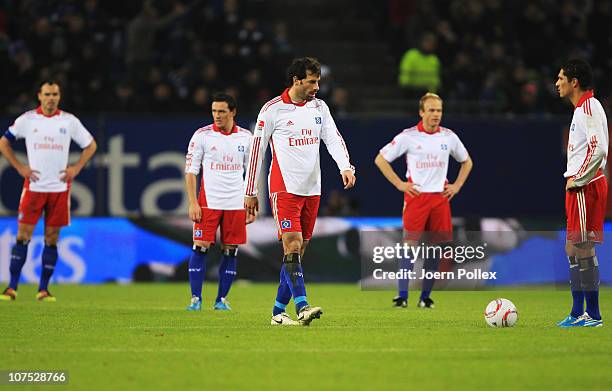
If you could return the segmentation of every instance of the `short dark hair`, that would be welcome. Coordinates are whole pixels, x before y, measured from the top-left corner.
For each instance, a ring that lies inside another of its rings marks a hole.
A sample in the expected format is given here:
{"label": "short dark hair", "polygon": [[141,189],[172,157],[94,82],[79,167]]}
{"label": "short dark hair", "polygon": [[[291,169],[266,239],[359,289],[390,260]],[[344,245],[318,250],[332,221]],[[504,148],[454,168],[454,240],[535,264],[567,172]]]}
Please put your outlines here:
{"label": "short dark hair", "polygon": [[212,102],[226,102],[228,105],[229,110],[231,111],[236,110],[237,106],[235,98],[231,95],[224,92],[216,92],[212,97]]}
{"label": "short dark hair", "polygon": [[44,80],[40,81],[38,91],[41,91],[42,87],[47,84],[50,85],[57,85],[60,89],[61,91],[61,86],[59,82],[57,80],[51,79],[46,79]]}
{"label": "short dark hair", "polygon": [[592,89],[593,79],[593,72],[591,67],[589,63],[582,59],[570,59],[563,64],[561,68],[569,82],[573,79],[577,79],[582,90],[588,90]]}
{"label": "short dark hair", "polygon": [[294,76],[301,80],[306,78],[308,72],[316,76],[320,76],[321,72],[321,65],[317,58],[311,57],[303,57],[294,59],[291,64],[287,69],[286,74],[286,82],[288,87],[293,86],[293,78]]}

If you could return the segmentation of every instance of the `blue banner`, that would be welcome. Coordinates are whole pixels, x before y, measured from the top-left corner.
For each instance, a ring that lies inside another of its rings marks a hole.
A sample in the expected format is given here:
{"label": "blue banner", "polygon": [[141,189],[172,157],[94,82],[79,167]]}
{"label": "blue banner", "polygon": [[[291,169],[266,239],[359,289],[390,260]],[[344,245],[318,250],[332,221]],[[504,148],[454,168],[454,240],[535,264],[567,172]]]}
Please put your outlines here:
{"label": "blue banner", "polygon": [[[58,262],[51,282],[69,283],[129,282],[133,280],[133,274],[138,265],[164,264],[175,265],[187,259],[191,250],[189,246],[177,243],[142,229],[123,218],[78,218],[72,220],[71,225],[62,229],[58,247]],[[41,269],[41,255],[44,244],[44,229],[42,224],[38,224],[28,248],[28,257],[22,271],[21,282],[38,283]],[[0,218],[0,281],[7,282],[9,278],[9,267],[11,256],[11,249],[15,241],[17,230],[16,218]]]}

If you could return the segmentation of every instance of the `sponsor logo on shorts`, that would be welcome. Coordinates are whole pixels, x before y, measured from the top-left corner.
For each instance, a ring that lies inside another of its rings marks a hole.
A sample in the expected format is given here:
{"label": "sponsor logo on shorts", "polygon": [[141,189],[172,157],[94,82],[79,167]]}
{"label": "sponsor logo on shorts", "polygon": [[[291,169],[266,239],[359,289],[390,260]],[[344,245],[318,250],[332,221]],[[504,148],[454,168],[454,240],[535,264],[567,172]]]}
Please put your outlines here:
{"label": "sponsor logo on shorts", "polygon": [[200,229],[194,231],[194,237],[202,237],[203,233],[202,234],[202,230],[198,230]]}
{"label": "sponsor logo on shorts", "polygon": [[291,227],[291,221],[287,219],[285,219],[281,221],[281,228],[284,229],[290,229]]}

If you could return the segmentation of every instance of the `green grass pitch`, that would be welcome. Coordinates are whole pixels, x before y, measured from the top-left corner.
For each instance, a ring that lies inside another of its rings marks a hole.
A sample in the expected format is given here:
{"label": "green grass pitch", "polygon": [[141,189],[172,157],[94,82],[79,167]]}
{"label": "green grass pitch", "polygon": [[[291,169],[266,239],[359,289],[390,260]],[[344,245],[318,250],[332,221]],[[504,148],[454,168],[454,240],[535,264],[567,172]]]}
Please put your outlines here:
{"label": "green grass pitch", "polygon": [[[57,303],[36,303],[33,286],[20,286],[18,301],[0,302],[2,369],[25,370],[69,370],[69,388],[86,390],[147,389],[292,389],[433,389],[564,389],[573,385],[586,385],[589,389],[608,388],[612,382],[612,323],[598,329],[558,329],[554,324],[566,315],[570,301],[569,292],[553,290],[434,292],[437,308],[433,310],[416,309],[413,291],[407,309],[391,308],[392,292],[362,292],[357,285],[308,284],[310,302],[323,307],[324,315],[309,327],[274,327],[268,324],[277,286],[271,284],[235,284],[229,298],[234,310],[230,312],[214,312],[212,306],[217,284],[206,283],[204,309],[197,314],[184,311],[189,295],[188,284],[161,284],[54,286],[51,291],[59,298]],[[515,303],[519,312],[518,325],[507,329],[492,329],[485,324],[482,314],[487,302],[497,297],[506,297]],[[600,293],[604,320],[611,320],[612,290],[606,289]]]}

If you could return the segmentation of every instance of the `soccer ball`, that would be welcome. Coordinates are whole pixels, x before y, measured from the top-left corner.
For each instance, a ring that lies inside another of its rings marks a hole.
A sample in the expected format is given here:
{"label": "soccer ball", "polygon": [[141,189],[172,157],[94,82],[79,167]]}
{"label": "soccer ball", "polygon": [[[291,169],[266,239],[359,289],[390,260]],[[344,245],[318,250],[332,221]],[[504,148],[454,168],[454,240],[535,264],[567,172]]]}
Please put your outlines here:
{"label": "soccer ball", "polygon": [[485,320],[490,327],[513,327],[519,317],[515,306],[509,299],[499,298],[490,302],[485,309],[484,316]]}

